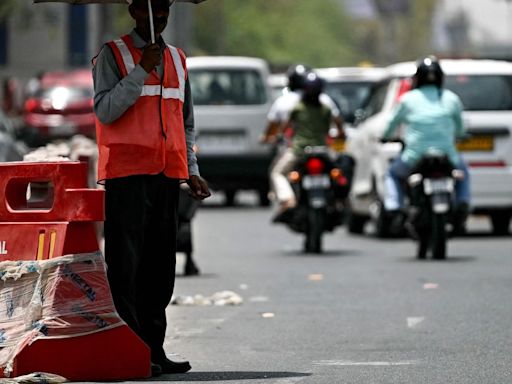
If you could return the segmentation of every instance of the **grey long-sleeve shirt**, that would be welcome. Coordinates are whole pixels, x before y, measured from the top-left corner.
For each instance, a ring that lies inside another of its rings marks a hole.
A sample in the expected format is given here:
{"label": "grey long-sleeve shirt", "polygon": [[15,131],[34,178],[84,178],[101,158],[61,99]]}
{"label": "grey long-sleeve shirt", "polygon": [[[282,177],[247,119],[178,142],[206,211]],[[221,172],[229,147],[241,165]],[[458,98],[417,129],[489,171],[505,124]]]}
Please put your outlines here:
{"label": "grey long-sleeve shirt", "polygon": [[[105,124],[110,124],[120,117],[129,107],[133,105],[141,94],[144,82],[148,74],[138,63],[127,76],[123,78],[116,62],[115,56],[109,46],[105,45],[97,57],[93,71],[94,87],[95,91],[94,100],[94,110],[99,120]],[[195,137],[193,105],[189,81],[187,77],[185,88],[185,98],[183,108],[184,123],[187,149],[188,167],[189,175],[199,175],[199,171],[196,156],[193,149]],[[143,48],[147,43],[137,34],[134,29],[130,34],[136,48]],[[163,76],[163,64],[160,64],[157,68],[159,75]],[[166,46],[161,38],[159,42],[163,50]]]}

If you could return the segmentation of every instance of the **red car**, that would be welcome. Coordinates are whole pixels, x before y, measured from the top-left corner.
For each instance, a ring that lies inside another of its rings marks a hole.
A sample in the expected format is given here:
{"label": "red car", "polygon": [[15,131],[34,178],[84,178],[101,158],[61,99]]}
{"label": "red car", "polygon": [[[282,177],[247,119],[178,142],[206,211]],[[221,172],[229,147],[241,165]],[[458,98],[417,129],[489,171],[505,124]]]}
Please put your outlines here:
{"label": "red car", "polygon": [[25,101],[23,113],[25,125],[25,138],[29,145],[40,145],[56,139],[64,139],[69,138],[77,134],[81,134],[91,138],[95,138],[95,119],[93,109],[93,81],[91,71],[87,69],[76,69],[78,70],[46,72],[40,77]]}

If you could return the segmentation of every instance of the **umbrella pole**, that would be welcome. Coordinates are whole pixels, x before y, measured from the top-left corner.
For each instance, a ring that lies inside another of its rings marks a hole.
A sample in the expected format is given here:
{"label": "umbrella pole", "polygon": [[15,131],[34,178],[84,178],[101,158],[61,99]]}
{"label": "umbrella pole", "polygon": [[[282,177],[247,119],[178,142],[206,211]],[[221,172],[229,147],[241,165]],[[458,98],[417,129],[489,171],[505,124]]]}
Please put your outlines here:
{"label": "umbrella pole", "polygon": [[150,27],[151,39],[151,43],[153,44],[155,43],[155,39],[154,24],[152,8],[151,4],[151,0],[147,0],[148,4],[149,17]]}

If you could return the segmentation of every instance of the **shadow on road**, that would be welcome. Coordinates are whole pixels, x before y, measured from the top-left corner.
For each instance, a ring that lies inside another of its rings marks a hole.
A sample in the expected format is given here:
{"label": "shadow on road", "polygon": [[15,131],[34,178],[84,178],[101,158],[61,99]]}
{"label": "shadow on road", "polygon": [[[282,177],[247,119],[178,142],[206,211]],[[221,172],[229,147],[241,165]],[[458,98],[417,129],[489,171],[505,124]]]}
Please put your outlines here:
{"label": "shadow on road", "polygon": [[459,256],[455,255],[448,255],[446,259],[438,260],[429,258],[420,260],[414,256],[410,256],[406,258],[401,258],[400,261],[406,262],[429,263],[451,263],[468,262],[472,262],[477,261],[478,258],[476,256],[460,255]]}
{"label": "shadow on road", "polygon": [[360,251],[343,249],[344,250],[337,250],[333,249],[325,250],[321,253],[317,254],[313,253],[307,253],[299,249],[294,250],[281,251],[281,254],[285,256],[303,257],[320,258],[339,257],[343,257],[354,256],[361,253]]}
{"label": "shadow on road", "polygon": [[241,371],[221,371],[219,372],[191,372],[186,374],[176,375],[164,375],[147,380],[150,381],[167,381],[164,379],[168,379],[168,381],[177,382],[183,381],[187,382],[216,381],[233,381],[248,380],[275,379],[312,376],[310,373],[288,372],[263,372]]}

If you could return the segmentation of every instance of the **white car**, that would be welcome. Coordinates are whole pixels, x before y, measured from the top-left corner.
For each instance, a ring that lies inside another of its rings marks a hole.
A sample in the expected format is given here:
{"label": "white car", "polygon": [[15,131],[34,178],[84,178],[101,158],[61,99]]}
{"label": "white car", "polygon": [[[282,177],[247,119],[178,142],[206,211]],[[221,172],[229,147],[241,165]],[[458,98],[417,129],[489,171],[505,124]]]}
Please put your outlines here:
{"label": "white car", "polygon": [[[512,210],[512,63],[501,61],[460,59],[448,60],[441,60],[442,69],[445,73],[445,87],[455,92],[461,99],[464,106],[463,119],[470,138],[458,144],[459,150],[469,167],[471,181],[472,201],[472,213],[486,215],[490,217],[494,234],[508,234]],[[390,161],[397,156],[401,148],[399,143],[382,143],[378,140],[382,135],[393,108],[396,104],[400,95],[410,87],[410,78],[415,72],[416,67],[414,62],[406,62],[393,65],[387,68],[387,77],[374,90],[363,110],[358,112],[360,120],[356,128],[347,141],[347,150],[356,159],[356,168],[350,197],[351,213],[348,222],[349,231],[353,233],[362,233],[366,222],[370,219],[375,221],[377,235],[384,236],[388,235],[382,212],[382,198],[384,194],[383,180]]]}
{"label": "white car", "polygon": [[339,108],[345,122],[346,122],[349,128],[355,119],[355,112],[361,108],[368,98],[374,85],[384,79],[387,72],[384,68],[376,67],[364,67],[344,67],[318,68],[314,70],[325,82],[324,92],[328,94],[335,102]]}
{"label": "white car", "polygon": [[267,116],[272,100],[271,92],[268,82],[269,70],[267,62],[259,58],[226,56],[205,56],[201,57],[188,57],[187,62],[194,106],[195,124],[197,135],[197,153],[201,174],[215,190],[219,190],[225,193],[227,205],[233,205],[236,192],[242,189],[257,190],[261,205],[269,205],[268,195],[269,187],[268,169],[274,156],[274,147],[260,144],[259,139],[265,129]]}

